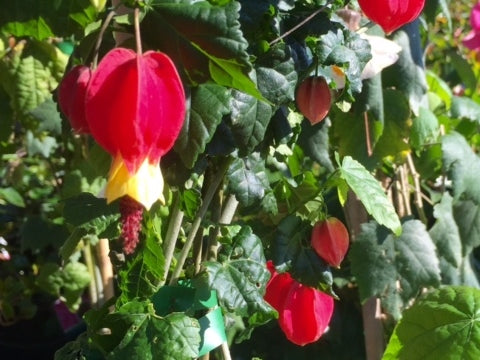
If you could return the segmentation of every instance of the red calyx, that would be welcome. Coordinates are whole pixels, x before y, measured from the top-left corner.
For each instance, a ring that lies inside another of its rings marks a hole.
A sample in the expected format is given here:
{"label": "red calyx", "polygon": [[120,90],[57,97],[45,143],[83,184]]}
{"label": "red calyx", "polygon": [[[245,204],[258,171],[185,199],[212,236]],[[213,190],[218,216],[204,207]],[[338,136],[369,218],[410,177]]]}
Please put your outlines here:
{"label": "red calyx", "polygon": [[326,81],[323,77],[315,76],[310,76],[303,81],[298,88],[296,94],[296,100],[297,106],[300,111],[310,122],[313,125],[323,120],[329,112],[331,106],[332,98],[330,89]]}
{"label": "red calyx", "polygon": [[279,323],[280,327],[290,341],[301,346],[314,342],[320,338],[325,332],[332,317],[334,306],[333,298],[326,294],[313,288],[304,285],[293,279],[289,273],[277,273],[272,262],[268,261],[267,266],[272,275],[270,280],[266,287],[265,299],[279,314]]}
{"label": "red calyx", "polygon": [[58,88],[58,102],[61,110],[69,120],[71,125],[75,132],[80,133],[89,133],[89,129],[85,114],[85,97],[87,89],[91,76],[91,69],[84,65],[77,65],[70,70],[63,78]]}
{"label": "red calyx", "polygon": [[336,218],[331,217],[323,221],[316,223],[311,234],[311,245],[317,254],[330,265],[335,267],[339,267],[345,256],[349,246],[349,235],[348,231],[342,222]]}
{"label": "red calyx", "polygon": [[421,12],[425,4],[425,0],[357,0],[364,14],[373,21],[381,26],[384,31],[388,34],[406,24],[411,22],[417,18]]}

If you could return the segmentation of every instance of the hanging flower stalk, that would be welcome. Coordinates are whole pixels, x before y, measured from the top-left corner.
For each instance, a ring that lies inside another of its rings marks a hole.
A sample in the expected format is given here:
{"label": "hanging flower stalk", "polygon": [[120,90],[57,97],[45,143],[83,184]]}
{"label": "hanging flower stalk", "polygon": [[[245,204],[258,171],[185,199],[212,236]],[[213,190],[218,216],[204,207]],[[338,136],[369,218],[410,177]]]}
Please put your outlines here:
{"label": "hanging flower stalk", "polygon": [[[120,202],[124,243],[124,252],[133,253],[137,242],[143,208],[149,209],[157,200],[163,201],[163,179],[159,165],[161,157],[171,149],[182,127],[185,115],[185,97],[182,83],[174,64],[166,54],[154,51],[148,51],[142,54],[139,42],[137,52],[123,48],[115,48],[105,55],[94,71],[87,73],[79,69],[66,75],[59,88],[59,97],[60,107],[70,120],[73,128],[78,132],[88,132],[113,158],[105,191],[107,202],[126,197],[130,198]],[[68,91],[77,87],[77,91]]]}

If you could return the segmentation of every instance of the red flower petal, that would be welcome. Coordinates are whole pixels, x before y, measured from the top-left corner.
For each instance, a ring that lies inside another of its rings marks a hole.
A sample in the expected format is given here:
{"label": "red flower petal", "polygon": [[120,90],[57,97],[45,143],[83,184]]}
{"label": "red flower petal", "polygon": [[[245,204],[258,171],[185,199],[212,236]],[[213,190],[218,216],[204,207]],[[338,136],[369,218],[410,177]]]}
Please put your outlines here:
{"label": "red flower petal", "polygon": [[358,0],[359,5],[366,16],[376,23],[380,25],[387,34],[416,19],[421,12],[425,4],[425,0]]}
{"label": "red flower petal", "polygon": [[294,343],[302,346],[316,341],[323,335],[331,319],[333,312],[334,305],[333,298],[315,289],[306,286],[296,282],[292,287],[285,301],[283,310],[280,314],[279,321],[280,326],[289,340]]}
{"label": "red flower petal", "polygon": [[185,97],[182,83],[174,65],[168,56],[162,53],[151,51],[139,56],[132,50],[120,48],[116,48],[108,53],[102,60],[93,75],[86,96],[86,116],[93,138],[113,156],[120,154],[130,172],[135,172],[147,157],[151,163],[158,162],[159,158],[171,148],[182,127],[185,115]]}
{"label": "red flower petal", "polygon": [[61,110],[69,120],[73,129],[78,133],[89,133],[89,128],[85,116],[85,97],[88,84],[91,77],[91,70],[89,67],[82,65],[77,65],[70,70],[64,77],[61,82],[58,89],[58,102]]}

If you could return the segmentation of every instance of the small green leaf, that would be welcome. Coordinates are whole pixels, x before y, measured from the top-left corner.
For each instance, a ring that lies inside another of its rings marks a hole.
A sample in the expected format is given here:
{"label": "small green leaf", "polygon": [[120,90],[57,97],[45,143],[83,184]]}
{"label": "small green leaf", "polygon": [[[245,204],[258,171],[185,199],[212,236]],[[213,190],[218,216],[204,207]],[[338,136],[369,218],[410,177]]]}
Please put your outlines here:
{"label": "small green leaf", "polygon": [[40,41],[53,37],[55,36],[52,31],[48,25],[42,17],[37,18],[39,19],[33,19],[23,22],[10,22],[1,27],[0,31],[4,33],[10,34],[17,37],[32,37]]}
{"label": "small green leaf", "polygon": [[340,168],[341,176],[347,183],[352,190],[363,204],[369,214],[373,216],[378,223],[385,226],[394,232],[397,236],[401,234],[402,229],[400,221],[393,206],[386,196],[384,191],[377,180],[357,161],[346,155],[343,160]]}
{"label": "small green leaf", "polygon": [[264,162],[259,153],[254,153],[246,158],[236,158],[231,164],[227,172],[228,184],[229,191],[234,194],[240,203],[245,206],[253,205],[254,203],[263,199],[265,192],[270,189]]}
{"label": "small green leaf", "polygon": [[382,360],[406,359],[411,360],[456,359],[480,359],[480,349],[478,345],[480,341],[480,290],[462,286],[451,286],[442,288],[429,293],[418,301],[409,309],[404,312],[403,317],[397,325],[391,338]]}
{"label": "small green leaf", "polygon": [[23,198],[19,192],[13,188],[12,187],[8,187],[6,188],[0,188],[0,199],[2,199],[6,201],[6,202],[18,207],[25,207],[25,203]]}
{"label": "small green leaf", "polygon": [[427,70],[426,72],[429,91],[435,93],[442,101],[444,103],[447,110],[451,108],[452,102],[454,98],[451,90],[448,84],[435,73]]}

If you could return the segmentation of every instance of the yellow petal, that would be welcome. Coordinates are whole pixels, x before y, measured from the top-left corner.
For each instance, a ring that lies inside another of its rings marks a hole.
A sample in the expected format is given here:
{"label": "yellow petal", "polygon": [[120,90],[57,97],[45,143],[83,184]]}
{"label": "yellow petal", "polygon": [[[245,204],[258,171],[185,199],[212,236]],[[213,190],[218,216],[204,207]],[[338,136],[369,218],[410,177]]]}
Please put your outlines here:
{"label": "yellow petal", "polygon": [[117,155],[114,159],[110,169],[109,176],[105,191],[105,195],[108,203],[127,195],[144,205],[147,210],[159,199],[164,204],[163,189],[164,183],[159,164],[151,164],[146,158],[135,174],[130,174],[121,156]]}

